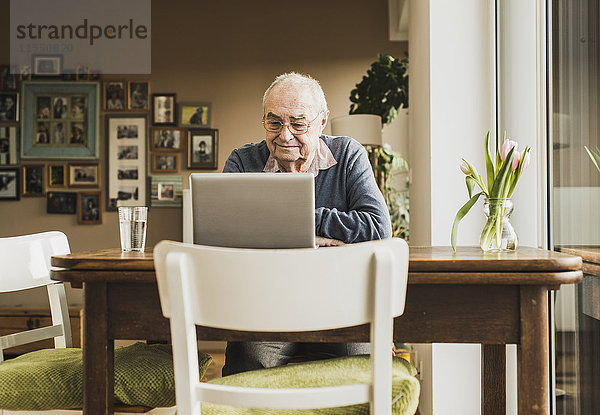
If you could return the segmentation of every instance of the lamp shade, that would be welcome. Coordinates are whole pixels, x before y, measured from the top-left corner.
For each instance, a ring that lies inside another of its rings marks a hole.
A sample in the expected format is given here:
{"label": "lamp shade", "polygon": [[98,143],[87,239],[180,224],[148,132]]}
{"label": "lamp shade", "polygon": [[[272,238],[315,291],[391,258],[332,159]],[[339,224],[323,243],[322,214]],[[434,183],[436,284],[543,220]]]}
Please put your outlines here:
{"label": "lamp shade", "polygon": [[331,125],[332,135],[337,136],[348,136],[355,139],[364,145],[383,145],[381,116],[370,114],[353,114],[332,118]]}

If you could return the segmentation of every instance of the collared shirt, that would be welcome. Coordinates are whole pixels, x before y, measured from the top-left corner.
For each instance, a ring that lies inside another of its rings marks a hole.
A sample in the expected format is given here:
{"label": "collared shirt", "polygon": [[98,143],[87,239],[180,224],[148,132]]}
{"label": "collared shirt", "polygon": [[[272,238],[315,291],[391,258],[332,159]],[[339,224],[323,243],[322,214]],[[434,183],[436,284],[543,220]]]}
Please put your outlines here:
{"label": "collared shirt", "polygon": [[[337,163],[331,151],[322,139],[319,138],[319,144],[314,158],[307,170],[302,172],[311,173],[316,177],[320,170],[326,170],[333,166]],[[286,172],[280,165],[278,161],[270,154],[263,170],[263,171],[272,173],[281,172]]]}

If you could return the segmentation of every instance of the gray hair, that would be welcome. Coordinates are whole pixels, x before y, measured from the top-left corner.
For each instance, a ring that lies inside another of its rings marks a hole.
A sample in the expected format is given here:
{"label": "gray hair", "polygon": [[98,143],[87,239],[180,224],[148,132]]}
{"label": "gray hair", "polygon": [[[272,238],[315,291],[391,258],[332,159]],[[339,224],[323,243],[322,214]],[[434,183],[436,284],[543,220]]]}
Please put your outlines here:
{"label": "gray hair", "polygon": [[319,112],[323,112],[328,110],[326,98],[319,82],[309,75],[300,74],[295,72],[290,72],[279,75],[275,79],[267,89],[264,94],[262,104],[264,113],[266,100],[272,89],[278,85],[284,83],[288,83],[295,86],[308,88],[312,95],[318,107]]}

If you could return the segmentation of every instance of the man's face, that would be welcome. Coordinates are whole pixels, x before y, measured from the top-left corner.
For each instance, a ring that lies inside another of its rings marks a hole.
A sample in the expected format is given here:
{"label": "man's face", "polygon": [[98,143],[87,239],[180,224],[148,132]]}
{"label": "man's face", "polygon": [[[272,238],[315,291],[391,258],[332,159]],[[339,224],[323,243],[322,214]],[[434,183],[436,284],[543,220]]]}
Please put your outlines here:
{"label": "man's face", "polygon": [[308,131],[303,134],[292,134],[290,130],[286,125],[277,133],[266,131],[266,143],[271,155],[288,171],[300,171],[302,167],[307,168],[313,160],[317,150],[320,136],[327,122],[328,112],[319,113],[319,109],[311,93],[305,88],[300,88],[293,85],[279,84],[271,90],[265,102],[265,121],[280,121],[286,124],[301,123],[310,124]]}

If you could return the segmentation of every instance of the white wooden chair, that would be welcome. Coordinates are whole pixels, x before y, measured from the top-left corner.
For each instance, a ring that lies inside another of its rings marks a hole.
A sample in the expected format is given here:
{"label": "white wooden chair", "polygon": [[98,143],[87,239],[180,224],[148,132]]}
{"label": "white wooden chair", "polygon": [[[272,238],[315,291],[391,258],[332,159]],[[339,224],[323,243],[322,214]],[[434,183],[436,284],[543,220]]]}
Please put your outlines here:
{"label": "white wooden chair", "polygon": [[60,232],[55,231],[14,237],[0,238],[0,262],[2,269],[0,280],[0,293],[19,291],[46,286],[48,293],[53,325],[18,333],[11,334],[0,337],[0,362],[2,362],[4,349],[53,338],[56,348],[72,347],[72,338],[71,329],[64,285],[50,279],[49,273],[51,256],[71,253],[66,235]]}
{"label": "white wooden chair", "polygon": [[[392,374],[392,357],[391,353],[393,317],[403,314],[405,301],[408,263],[408,245],[399,238],[329,248],[265,250],[222,248],[163,241],[156,246],[154,252],[157,278],[163,314],[170,319],[174,356],[177,408],[183,414],[200,414],[201,402],[250,408],[299,409],[334,407],[371,402],[371,415],[391,414]],[[366,324],[371,323],[371,353],[372,383],[327,387],[292,389],[247,388],[201,383],[198,376],[195,325],[247,331],[283,331],[288,332],[322,330]]]}

